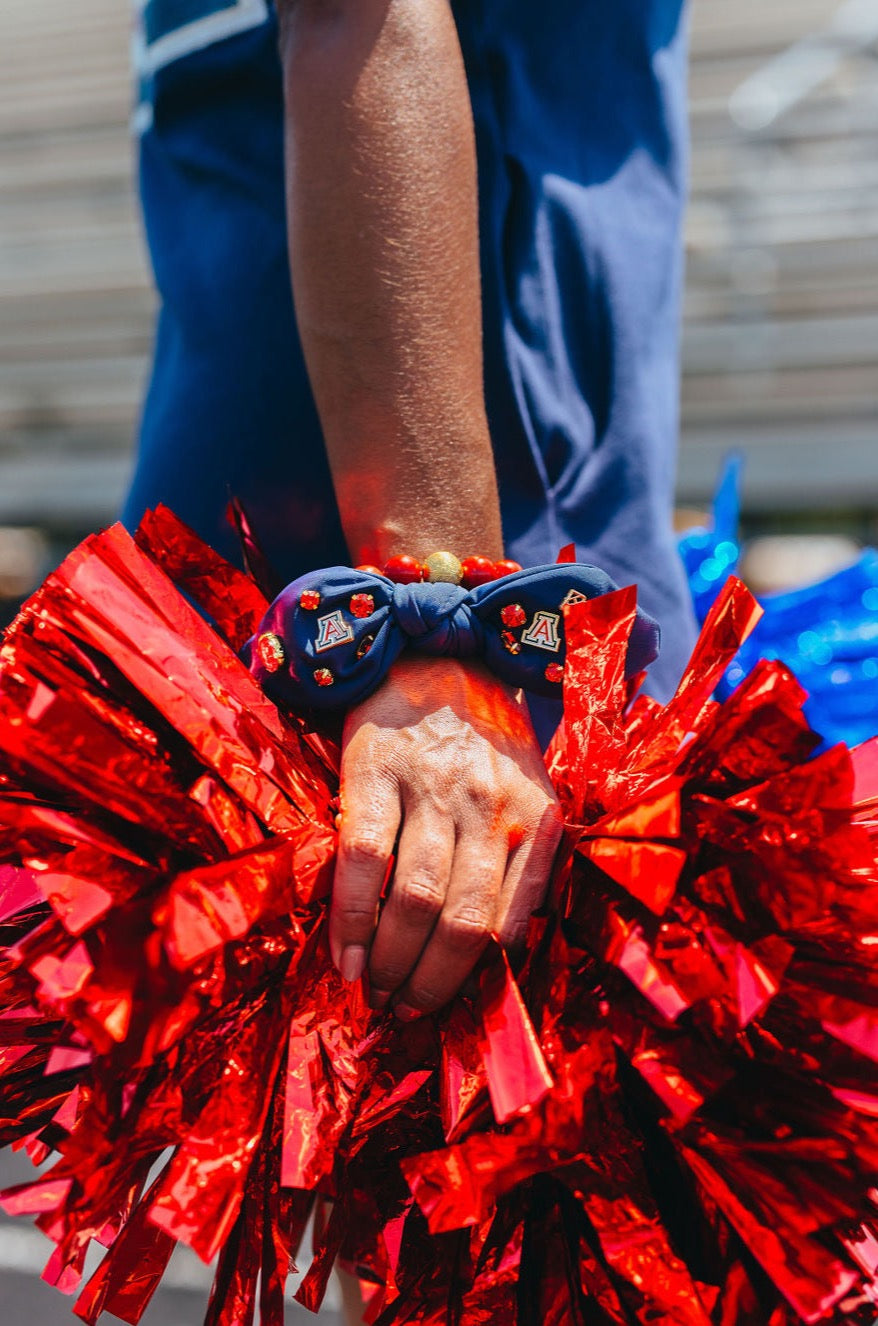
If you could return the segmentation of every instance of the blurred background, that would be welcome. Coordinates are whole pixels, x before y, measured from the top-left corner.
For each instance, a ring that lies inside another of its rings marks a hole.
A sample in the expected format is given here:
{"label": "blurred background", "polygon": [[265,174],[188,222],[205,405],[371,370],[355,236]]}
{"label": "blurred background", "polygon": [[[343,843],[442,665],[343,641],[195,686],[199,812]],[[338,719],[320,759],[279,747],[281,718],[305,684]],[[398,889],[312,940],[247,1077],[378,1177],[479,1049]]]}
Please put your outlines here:
{"label": "blurred background", "polygon": [[711,492],[725,454],[735,449],[744,455],[744,533],[801,536],[751,545],[745,569],[755,588],[772,588],[809,580],[855,555],[850,541],[878,544],[878,0],[694,0],[691,90],[693,187],[687,231],[682,437],[677,496],[682,507],[700,507]]}
{"label": "blurred background", "polygon": [[[808,534],[786,547],[775,543],[753,568],[760,583],[805,578],[852,555],[848,539],[878,543],[878,0],[694,0],[691,80],[693,192],[688,225],[688,276],[684,336],[683,425],[678,490],[684,524],[708,502],[724,455],[733,448],[745,453],[744,520],[748,534]],[[128,66],[129,8],[125,0],[4,0],[0,12],[0,615],[37,582],[47,565],[83,533],[113,518],[124,489],[150,341],[153,304],[132,188]]]}
{"label": "blurred background", "polygon": [[[678,483],[680,527],[703,520],[725,455],[733,450],[745,455],[743,527],[749,538],[746,571],[757,588],[775,588],[813,579],[853,559],[861,544],[878,544],[878,0],[694,0],[691,85],[693,187],[687,234],[688,272],[684,334],[683,423]],[[113,518],[126,483],[151,334],[153,304],[133,194],[128,61],[129,9],[124,0],[3,0],[0,9],[0,622],[78,537]],[[29,1228],[0,1223],[0,1291],[4,1326],[70,1322],[69,1304],[37,1281],[49,1244]],[[205,1273],[185,1257],[146,1318],[147,1326],[186,1326],[202,1319]],[[0,1184],[25,1170],[5,1161]],[[339,1321],[332,1302],[325,1320]]]}

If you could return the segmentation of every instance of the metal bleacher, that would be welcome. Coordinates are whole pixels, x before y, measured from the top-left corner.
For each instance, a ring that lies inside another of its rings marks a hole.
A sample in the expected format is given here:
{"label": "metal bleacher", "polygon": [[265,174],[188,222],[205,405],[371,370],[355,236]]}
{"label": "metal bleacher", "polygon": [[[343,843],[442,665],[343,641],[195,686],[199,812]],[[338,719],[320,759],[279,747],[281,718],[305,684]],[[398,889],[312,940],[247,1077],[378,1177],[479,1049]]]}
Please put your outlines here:
{"label": "metal bleacher", "polygon": [[688,273],[684,336],[683,428],[678,489],[682,500],[701,501],[711,487],[724,454],[733,447],[747,453],[746,496],[750,511],[850,509],[866,516],[859,529],[866,534],[878,508],[878,0],[695,0],[691,84],[693,148],[693,193],[688,226]]}
{"label": "metal bleacher", "polygon": [[132,435],[150,342],[153,305],[131,186],[132,160],[129,132],[128,11],[126,0],[4,0],[0,10],[0,522],[28,523],[74,533],[112,517],[127,476]]}
{"label": "metal bleacher", "polygon": [[[692,42],[693,197],[688,230],[689,276],[684,334],[683,434],[679,482],[681,501],[698,504],[710,493],[721,457],[732,446],[749,453],[748,503],[757,509],[878,508],[878,59],[877,0],[694,0]],[[153,304],[132,193],[127,55],[129,14],[126,0],[4,0],[0,10],[0,524],[36,524],[62,539],[110,518],[124,486],[151,333]]]}

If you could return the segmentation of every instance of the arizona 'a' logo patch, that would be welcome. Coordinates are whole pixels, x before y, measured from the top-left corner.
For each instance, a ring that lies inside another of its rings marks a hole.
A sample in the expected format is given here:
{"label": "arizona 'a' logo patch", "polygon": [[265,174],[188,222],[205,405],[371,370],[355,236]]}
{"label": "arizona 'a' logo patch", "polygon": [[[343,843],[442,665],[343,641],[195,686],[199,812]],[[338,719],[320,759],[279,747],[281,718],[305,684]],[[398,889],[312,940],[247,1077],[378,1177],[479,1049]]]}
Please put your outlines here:
{"label": "arizona 'a' logo patch", "polygon": [[588,596],[575,589],[571,589],[562,601],[561,606],[566,607],[579,603],[588,602]]}
{"label": "arizona 'a' logo patch", "polygon": [[323,652],[345,643],[352,642],[355,637],[350,623],[346,621],[341,610],[337,610],[317,619],[318,633],[315,643],[315,652]]}
{"label": "arizona 'a' logo patch", "polygon": [[521,636],[522,643],[555,653],[559,650],[561,643],[559,630],[560,618],[559,614],[542,610],[537,610],[531,622]]}

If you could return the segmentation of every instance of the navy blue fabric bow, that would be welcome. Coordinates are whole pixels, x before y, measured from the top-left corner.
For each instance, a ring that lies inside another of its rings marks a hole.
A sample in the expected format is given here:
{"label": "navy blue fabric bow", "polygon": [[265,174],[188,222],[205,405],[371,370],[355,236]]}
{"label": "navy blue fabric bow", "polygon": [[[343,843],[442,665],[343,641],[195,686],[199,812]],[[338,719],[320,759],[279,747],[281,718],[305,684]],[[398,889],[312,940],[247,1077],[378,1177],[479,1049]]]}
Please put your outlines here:
{"label": "navy blue fabric bow", "polygon": [[[289,707],[327,709],[354,705],[376,690],[404,648],[456,658],[479,657],[503,681],[539,695],[559,697],[565,652],[563,623],[564,604],[605,594],[617,588],[604,572],[582,563],[535,567],[498,579],[471,591],[446,583],[397,584],[386,578],[340,566],[310,573],[287,586],[272,604],[243,654],[249,668],[271,698]],[[639,609],[628,647],[626,673],[632,677],[658,657],[659,625]]]}

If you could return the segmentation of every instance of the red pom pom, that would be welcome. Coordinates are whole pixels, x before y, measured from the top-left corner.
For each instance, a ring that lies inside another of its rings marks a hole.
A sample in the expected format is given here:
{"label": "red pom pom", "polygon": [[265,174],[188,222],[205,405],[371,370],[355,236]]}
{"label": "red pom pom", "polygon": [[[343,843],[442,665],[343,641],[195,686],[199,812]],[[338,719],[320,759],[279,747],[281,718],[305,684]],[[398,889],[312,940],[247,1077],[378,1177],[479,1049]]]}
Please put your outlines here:
{"label": "red pom pom", "polygon": [[419,583],[424,577],[424,569],[420,562],[410,555],[403,554],[390,557],[384,566],[384,575],[396,583],[403,584]]}
{"label": "red pom pom", "polygon": [[[282,1321],[285,1275],[313,1208],[316,1258],[296,1297],[316,1309],[335,1260],[359,1268],[375,1286],[369,1319],[406,1323],[561,1321],[601,1320],[706,1326],[721,1312],[726,1323],[872,1320],[877,1242],[868,1200],[878,1159],[874,1022],[878,743],[814,758],[802,690],[782,663],[762,662],[722,706],[710,696],[757,614],[740,583],[719,596],[677,694],[665,709],[645,695],[630,704],[624,661],[635,610],[633,589],[602,596],[568,613],[564,721],[549,751],[549,770],[571,834],[515,975],[496,946],[484,954],[477,999],[465,992],[438,1015],[404,1025],[368,1008],[361,982],[345,982],[332,965],[326,931],[334,852],[338,754],[328,738],[270,704],[236,653],[266,609],[240,580],[229,612],[229,569],[166,517],[149,554],[118,528],[90,540],[59,568],[7,634],[0,664],[0,985],[0,1143],[20,1142],[37,1165],[58,1150],[55,1167],[2,1196],[7,1214],[32,1212],[58,1245],[48,1278],[71,1288],[96,1230],[108,1249],[75,1310],[91,1326],[102,1312],[139,1321],[178,1239],[218,1264],[209,1322]],[[152,1159],[167,1152],[162,1175],[144,1190]]]}
{"label": "red pom pom", "polygon": [[494,562],[489,558],[482,556],[468,556],[461,561],[462,573],[461,584],[467,589],[473,589],[492,581],[496,578],[496,570]]}

